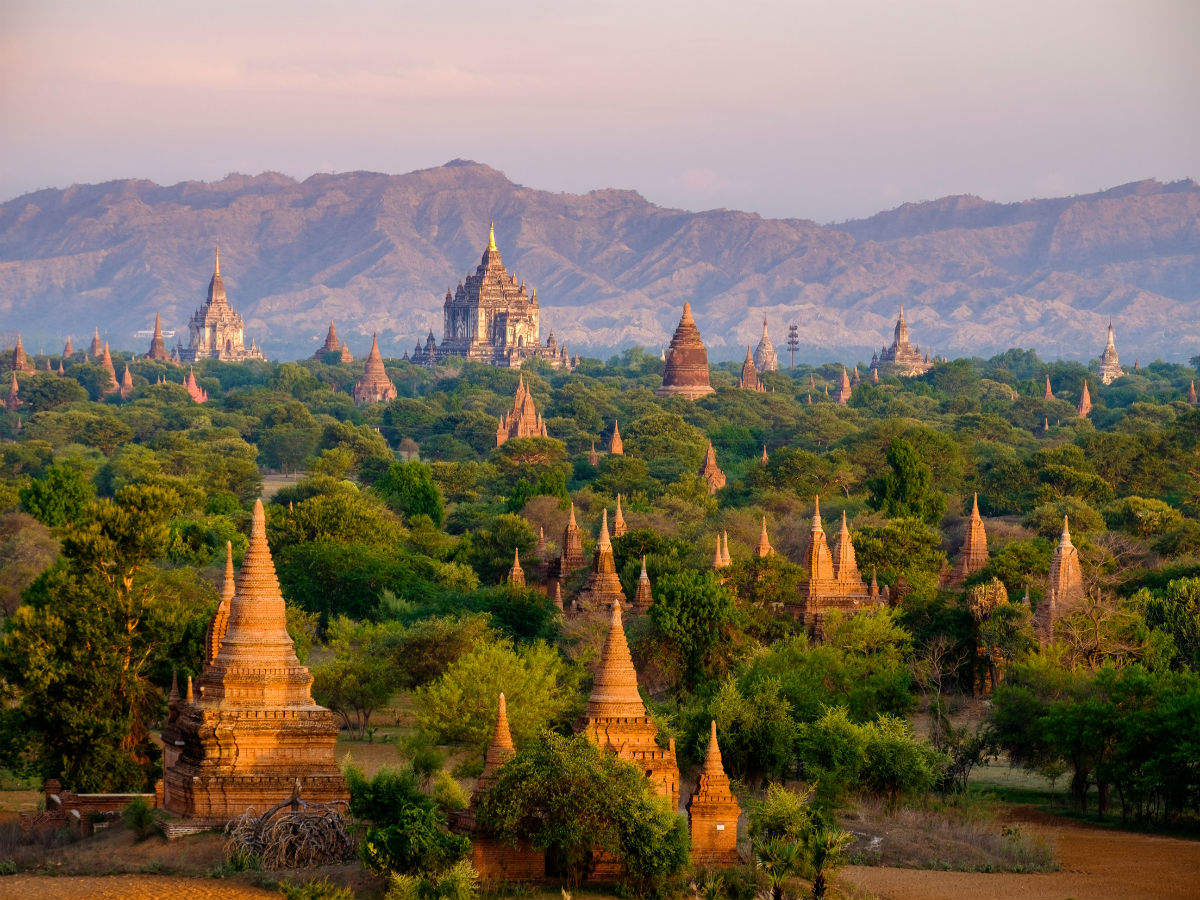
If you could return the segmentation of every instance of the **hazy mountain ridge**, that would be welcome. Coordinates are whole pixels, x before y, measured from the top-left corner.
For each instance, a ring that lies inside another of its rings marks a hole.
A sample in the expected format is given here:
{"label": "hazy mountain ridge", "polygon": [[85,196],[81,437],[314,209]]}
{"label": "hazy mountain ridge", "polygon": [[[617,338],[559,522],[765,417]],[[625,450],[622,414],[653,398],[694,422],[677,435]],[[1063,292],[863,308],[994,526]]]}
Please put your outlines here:
{"label": "hazy mountain ridge", "polygon": [[23,329],[31,347],[57,351],[66,332],[85,338],[96,324],[117,346],[141,349],[133,337],[161,309],[165,324],[186,333],[186,320],[204,298],[214,240],[222,245],[222,271],[232,301],[247,318],[247,331],[273,356],[296,356],[314,349],[330,317],[360,354],[374,329],[383,332],[385,350],[398,354],[431,328],[441,337],[441,297],[477,264],[492,217],[505,263],[539,292],[544,324],[574,349],[602,351],[633,342],[654,346],[668,339],[684,300],[690,300],[715,358],[739,357],[758,337],[764,315],[782,352],[787,322],[799,324],[805,358],[864,358],[889,336],[897,305],[903,300],[917,339],[938,354],[956,355],[1032,345],[1044,355],[1086,358],[1100,352],[1106,319],[1114,318],[1123,359],[1184,358],[1200,352],[1200,187],[1194,182],[1136,182],[1093,194],[1001,204],[966,195],[908,204],[862,219],[829,226],[721,209],[695,213],[655,206],[634,191],[607,189],[581,195],[547,192],[517,185],[486,165],[458,161],[398,176],[364,172],[314,175],[302,182],[274,173],[164,186],[136,179],[34,192],[0,205],[0,308],[5,330]]}

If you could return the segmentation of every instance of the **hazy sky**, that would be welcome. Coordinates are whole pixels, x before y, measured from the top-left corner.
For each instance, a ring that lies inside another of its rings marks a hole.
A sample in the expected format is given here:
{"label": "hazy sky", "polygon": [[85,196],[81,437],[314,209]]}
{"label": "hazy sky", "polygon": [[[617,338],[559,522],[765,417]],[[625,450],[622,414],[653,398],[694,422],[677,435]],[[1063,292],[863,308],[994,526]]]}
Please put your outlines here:
{"label": "hazy sky", "polygon": [[611,186],[637,189],[655,202],[695,209],[724,206],[827,221],[863,215],[907,201],[968,192],[1003,200],[1089,191],[1136,179],[1200,177],[1200,0],[794,0],[790,2],[529,2],[465,3],[387,0],[191,2],[0,0],[0,199],[42,187],[134,176],[165,182],[275,169],[300,178],[317,171],[408,171],[463,157],[489,163],[531,187],[575,191]]}

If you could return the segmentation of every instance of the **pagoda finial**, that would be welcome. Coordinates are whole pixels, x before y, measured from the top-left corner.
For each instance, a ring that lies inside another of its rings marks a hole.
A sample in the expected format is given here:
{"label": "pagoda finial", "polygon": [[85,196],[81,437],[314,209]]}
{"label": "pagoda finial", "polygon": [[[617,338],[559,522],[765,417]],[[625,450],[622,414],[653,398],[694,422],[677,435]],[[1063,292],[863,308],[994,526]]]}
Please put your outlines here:
{"label": "pagoda finial", "polygon": [[219,244],[214,244],[214,276],[220,276]]}
{"label": "pagoda finial", "polygon": [[819,528],[822,526],[819,502],[819,495],[815,495],[814,500],[814,513],[812,521],[813,528]]}
{"label": "pagoda finial", "polygon": [[602,549],[611,548],[610,535],[608,527],[607,507],[602,510],[602,522],[597,545],[598,549]]}
{"label": "pagoda finial", "polygon": [[704,773],[710,776],[724,777],[723,764],[717,736],[717,728],[715,720],[711,720],[710,740],[708,745],[704,767]]}
{"label": "pagoda finial", "polygon": [[494,220],[490,222],[489,239],[489,251],[494,252],[498,250],[495,239]]}

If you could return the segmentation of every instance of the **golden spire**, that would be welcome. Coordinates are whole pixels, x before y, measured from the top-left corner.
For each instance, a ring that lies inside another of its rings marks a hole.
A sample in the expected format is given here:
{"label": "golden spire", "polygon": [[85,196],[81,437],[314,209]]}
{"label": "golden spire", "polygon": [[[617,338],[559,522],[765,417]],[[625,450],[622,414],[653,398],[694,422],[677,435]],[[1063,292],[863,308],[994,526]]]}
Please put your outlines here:
{"label": "golden spire", "polygon": [[214,276],[220,276],[219,259],[219,245],[214,244]]}
{"label": "golden spire", "polygon": [[495,238],[494,221],[490,222],[489,241],[489,251],[494,252],[498,250]]}

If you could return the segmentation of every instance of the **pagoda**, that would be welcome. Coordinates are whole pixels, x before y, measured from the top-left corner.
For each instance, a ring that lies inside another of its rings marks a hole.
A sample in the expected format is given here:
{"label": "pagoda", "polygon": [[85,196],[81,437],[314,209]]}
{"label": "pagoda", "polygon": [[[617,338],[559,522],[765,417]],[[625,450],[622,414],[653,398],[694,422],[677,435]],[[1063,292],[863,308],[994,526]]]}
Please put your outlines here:
{"label": "pagoda", "polygon": [[708,444],[705,457],[697,474],[707,485],[710,494],[715,494],[726,485],[726,476],[719,467],[715,458],[715,452],[711,439]]}
{"label": "pagoda", "polygon": [[192,362],[208,358],[234,362],[265,358],[253,342],[248,350],[244,342],[244,319],[229,303],[219,268],[219,248],[214,248],[214,268],[204,305],[198,309],[189,322],[189,345],[178,353],[182,361]]}
{"label": "pagoda", "polygon": [[502,446],[508,439],[531,437],[547,437],[547,431],[543,421],[535,406],[534,402],[523,381],[523,376],[520,375],[512,409],[503,415],[496,432],[496,447]]}
{"label": "pagoda", "polygon": [[673,738],[667,748],[660,747],[657,741],[658,730],[648,715],[638,690],[637,679],[624,632],[621,605],[619,600],[612,605],[609,631],[595,676],[592,691],[587,703],[584,733],[591,742],[632,764],[650,779],[657,794],[667,799],[671,810],[677,810],[679,803],[679,774]]}
{"label": "pagoda", "polygon": [[198,384],[195,378],[193,369],[189,366],[189,372],[184,382],[184,386],[193,402],[198,403],[204,403],[209,399],[206,390]]}
{"label": "pagoda", "polygon": [[1115,333],[1111,320],[1108,325],[1106,345],[1100,357],[1098,366],[1100,382],[1106,386],[1125,374],[1119,362],[1119,358],[1115,345]]}
{"label": "pagoda", "polygon": [[976,493],[973,497],[973,503],[963,547],[953,571],[948,580],[948,585],[961,585],[967,577],[983,568],[989,557],[985,527],[980,515]]}
{"label": "pagoda", "polygon": [[557,574],[560,579],[583,567],[586,563],[583,553],[581,531],[577,524],[574,504],[571,502],[568,521],[565,526],[561,543]]}
{"label": "pagoda", "polygon": [[436,346],[431,331],[424,352],[413,356],[431,365],[438,360],[451,355],[496,366],[518,368],[527,359],[542,359],[555,368],[573,368],[566,347],[558,345],[552,334],[545,345],[540,339],[540,310],[536,290],[528,291],[525,284],[506,270],[496,243],[494,223],[491,223],[488,244],[474,273],[459,283],[455,291],[447,290],[444,300],[444,335],[440,347]]}
{"label": "pagoda", "polygon": [[920,347],[910,342],[909,329],[904,316],[903,304],[901,304],[898,319],[895,326],[893,343],[874,354],[871,365],[873,369],[903,377],[910,377],[923,374],[932,368],[932,362],[927,354],[922,355]]}
{"label": "pagoda", "polygon": [[1083,383],[1076,409],[1077,415],[1082,418],[1088,416],[1092,410],[1092,402],[1086,378]]}
{"label": "pagoda", "polygon": [[11,370],[11,381],[5,405],[6,411],[10,413],[15,412],[22,402],[19,396],[19,384],[16,370]]}
{"label": "pagoda", "polygon": [[1078,553],[1071,540],[1067,517],[1064,515],[1063,530],[1049,569],[1047,590],[1034,615],[1034,626],[1040,642],[1045,645],[1052,640],[1054,624],[1058,619],[1070,612],[1084,600],[1084,589]]}
{"label": "pagoda", "polygon": [[119,389],[119,394],[122,400],[128,400],[133,391],[133,384],[130,371],[128,364],[126,364],[124,370]]}
{"label": "pagoda", "polygon": [[86,355],[90,359],[99,357],[103,350],[103,345],[99,336],[98,327],[96,327]]}
{"label": "pagoda", "polygon": [[857,566],[855,553],[844,512],[834,551],[831,554],[822,523],[818,495],[815,499],[814,511],[805,553],[804,565],[809,573],[809,579],[802,592],[801,605],[793,605],[792,614],[814,629],[825,613],[832,609],[857,610],[870,598],[869,587],[862,579]]}
{"label": "pagoda", "polygon": [[661,397],[680,396],[690,401],[714,392],[710,385],[707,352],[692,316],[690,303],[685,302],[681,318],[667,350],[662,385],[655,393]]}
{"label": "pagoda", "polygon": [[699,866],[727,866],[740,864],[737,848],[737,825],[740,814],[740,804],[732,792],[729,779],[724,770],[718,741],[715,719],[711,724],[711,733],[705,760],[695,791],[687,804],[691,842],[691,855],[693,864]]}
{"label": "pagoda", "polygon": [[619,430],[619,423],[614,419],[614,428],[610,439],[608,451],[609,455],[624,455],[623,450],[623,442]]}
{"label": "pagoda", "polygon": [[333,320],[331,320],[324,343],[317,349],[312,358],[317,361],[324,361],[327,353],[339,353],[338,361],[342,364],[349,364],[353,362],[353,356],[349,349],[347,344],[339,340]]}
{"label": "pagoda", "polygon": [[110,394],[119,392],[120,388],[110,351],[108,342],[106,341],[103,346],[102,354],[99,364],[105,371],[107,376],[101,386],[101,396],[106,396]]}
{"label": "pagoda", "polygon": [[1198,401],[1198,397],[1194,379],[1192,379],[1190,383],[1187,395],[1187,401],[1189,404],[1196,405]]}
{"label": "pagoda", "polygon": [[846,369],[843,365],[841,380],[835,395],[835,401],[841,405],[847,405],[851,398],[853,389]]}
{"label": "pagoda", "polygon": [[612,536],[614,538],[622,537],[628,530],[623,514],[621,502],[621,494],[617,493],[616,507],[613,521]]}
{"label": "pagoda", "polygon": [[514,558],[512,566],[510,569],[507,581],[510,586],[522,588],[526,586],[526,582],[525,575],[520,563],[519,554],[519,548],[514,547]]}
{"label": "pagoda", "polygon": [[731,560],[728,549],[727,536],[723,538],[722,534],[717,534],[716,549],[713,564],[713,569],[718,571],[731,565]]}
{"label": "pagoda", "polygon": [[378,346],[377,333],[372,337],[372,346],[365,362],[364,373],[355,386],[352,393],[355,404],[360,406],[393,400],[398,396],[397,391],[387,374]]}
{"label": "pagoda", "polygon": [[148,350],[146,354],[146,358],[165,363],[169,363],[173,362],[169,353],[166,348],[165,341],[161,325],[161,319],[160,314],[156,312],[152,339]]}
{"label": "pagoda", "polygon": [[576,598],[575,605],[577,610],[602,609],[609,605],[616,605],[626,600],[616,569],[608,527],[607,508],[602,512],[602,520],[598,539],[594,549],[591,570],[588,577]]}
{"label": "pagoda", "polygon": [[644,614],[648,612],[653,602],[651,583],[648,575],[645,555],[643,555],[641,570],[635,592],[632,607],[635,613]]}
{"label": "pagoda", "polygon": [[227,618],[220,628],[212,627],[209,638],[218,648],[201,669],[198,697],[189,689],[186,698],[172,702],[163,734],[164,754],[163,805],[168,811],[205,824],[220,825],[252,808],[264,810],[298,792],[310,802],[348,800],[348,792],[333,753],[338,727],[331,711],[314,703],[310,690],[312,675],[297,659],[286,625],[285,606],[267,543],[264,510],[260,499],[254,506],[249,547],[231,595],[226,586]]}
{"label": "pagoda", "polygon": [[1047,373],[1045,377],[1045,381],[1043,395],[1043,400],[1048,401],[1055,399],[1051,384],[1050,375]]}
{"label": "pagoda", "polygon": [[763,515],[760,535],[755,550],[756,558],[763,559],[773,555],[774,551],[770,543],[765,520]]}
{"label": "pagoda", "polygon": [[27,372],[31,373],[36,371],[36,366],[29,358],[23,345],[20,333],[18,332],[16,337],[16,341],[11,356],[11,362],[10,369],[14,372]]}
{"label": "pagoda", "polygon": [[749,346],[747,346],[745,359],[741,371],[739,382],[739,389],[754,392],[764,392],[765,388],[758,377],[758,372],[754,363]]}
{"label": "pagoda", "polygon": [[[69,359],[75,352],[72,340],[70,336],[68,336],[65,343],[61,358],[62,360]],[[61,359],[60,364],[61,366]]]}
{"label": "pagoda", "polygon": [[769,337],[767,320],[764,319],[761,339],[754,352],[754,363],[759,374],[778,371],[779,365],[776,351]]}

